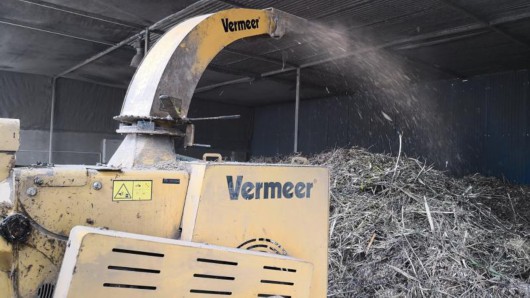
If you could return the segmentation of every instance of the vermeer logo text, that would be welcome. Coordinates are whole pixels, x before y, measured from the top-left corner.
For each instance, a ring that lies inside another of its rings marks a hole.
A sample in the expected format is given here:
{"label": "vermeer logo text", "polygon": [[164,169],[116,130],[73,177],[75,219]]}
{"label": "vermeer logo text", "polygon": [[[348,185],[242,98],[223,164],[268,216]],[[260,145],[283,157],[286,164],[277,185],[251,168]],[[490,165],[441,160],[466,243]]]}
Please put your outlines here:
{"label": "vermeer logo text", "polygon": [[277,182],[251,182],[249,181],[243,182],[243,176],[237,176],[235,182],[233,176],[226,176],[229,195],[231,200],[237,200],[241,196],[244,200],[261,199],[279,199],[283,198],[288,199],[296,198],[301,199],[310,199],[312,189],[314,185],[308,182],[283,182],[285,183]]}
{"label": "vermeer logo text", "polygon": [[222,21],[223,28],[225,32],[231,32],[244,30],[255,29],[259,28],[259,19],[245,20],[230,21],[228,18],[223,18]]}

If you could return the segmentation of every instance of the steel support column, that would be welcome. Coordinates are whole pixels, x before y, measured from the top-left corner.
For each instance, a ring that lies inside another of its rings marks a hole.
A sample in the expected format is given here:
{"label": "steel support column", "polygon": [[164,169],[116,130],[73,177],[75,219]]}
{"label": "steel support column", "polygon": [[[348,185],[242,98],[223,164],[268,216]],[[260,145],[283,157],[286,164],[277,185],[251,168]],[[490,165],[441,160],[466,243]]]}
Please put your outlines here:
{"label": "steel support column", "polygon": [[49,139],[48,161],[50,165],[53,161],[52,157],[53,153],[53,143],[54,121],[55,108],[56,94],[56,86],[57,78],[53,76],[51,83],[51,105],[50,118]]}
{"label": "steel support column", "polygon": [[150,29],[148,26],[145,30],[144,43],[144,57],[146,56],[149,50],[150,36]]}
{"label": "steel support column", "polygon": [[295,113],[294,134],[294,153],[298,153],[298,135],[299,115],[300,94],[300,68],[297,68],[296,73],[296,87],[295,108]]}

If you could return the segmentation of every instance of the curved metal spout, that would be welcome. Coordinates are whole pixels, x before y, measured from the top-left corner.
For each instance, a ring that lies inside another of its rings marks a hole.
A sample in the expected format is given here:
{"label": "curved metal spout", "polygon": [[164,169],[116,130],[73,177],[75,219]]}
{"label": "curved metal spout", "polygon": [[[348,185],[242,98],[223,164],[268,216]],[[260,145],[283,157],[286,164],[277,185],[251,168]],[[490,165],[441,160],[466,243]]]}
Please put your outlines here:
{"label": "curved metal spout", "polygon": [[171,136],[185,136],[193,140],[188,134],[189,129],[181,130],[182,123],[190,126],[187,116],[193,93],[203,73],[210,62],[223,48],[240,39],[253,36],[266,35],[277,38],[283,36],[286,27],[300,29],[305,27],[306,20],[272,9],[261,10],[245,9],[231,9],[195,17],[178,24],[161,37],[144,59],[138,68],[129,86],[120,115],[114,118],[122,123],[116,132],[128,134],[109,162],[111,166],[127,168],[150,165],[159,162],[175,160],[176,156]]}
{"label": "curved metal spout", "polygon": [[[246,37],[261,35],[268,35],[279,38],[282,34],[281,29],[277,25],[277,14],[275,10],[230,9],[212,14],[198,16],[185,21],[174,27],[163,36],[153,47],[142,62],[130,83],[120,115],[116,119],[125,122],[133,122],[140,119],[159,120],[178,120],[174,117],[186,118],[192,96],[201,76],[212,59],[225,47],[233,42]],[[161,97],[167,99],[165,104]]]}

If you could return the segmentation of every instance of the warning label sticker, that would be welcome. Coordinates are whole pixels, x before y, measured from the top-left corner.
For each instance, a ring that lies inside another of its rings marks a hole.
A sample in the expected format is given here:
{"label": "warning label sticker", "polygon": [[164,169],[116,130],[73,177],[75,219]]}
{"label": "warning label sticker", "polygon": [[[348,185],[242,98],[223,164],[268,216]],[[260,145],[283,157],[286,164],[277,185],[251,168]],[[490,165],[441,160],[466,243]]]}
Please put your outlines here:
{"label": "warning label sticker", "polygon": [[152,180],[114,180],[113,183],[113,192],[112,201],[146,201],[152,199]]}

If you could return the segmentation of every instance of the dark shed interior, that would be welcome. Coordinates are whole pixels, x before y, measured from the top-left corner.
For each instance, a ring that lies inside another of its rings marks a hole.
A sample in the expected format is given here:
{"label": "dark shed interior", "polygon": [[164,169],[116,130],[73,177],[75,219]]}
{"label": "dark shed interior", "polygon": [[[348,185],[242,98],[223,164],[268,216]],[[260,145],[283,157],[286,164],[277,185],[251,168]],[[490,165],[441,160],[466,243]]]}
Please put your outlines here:
{"label": "dark shed interior", "polygon": [[149,35],[149,48],[172,26],[190,17],[230,8],[275,8],[309,20],[316,26],[303,34],[290,33],[281,39],[253,38],[235,43],[221,52],[208,67],[196,90],[189,116],[241,115],[240,119],[215,122],[202,122],[197,125],[197,143],[212,144],[212,149],[179,149],[182,153],[197,156],[208,150],[221,153],[229,159],[246,160],[253,156],[293,153],[295,129],[294,123],[297,70],[300,69],[300,105],[297,150],[307,155],[338,147],[361,146],[373,151],[397,154],[401,134],[404,154],[425,159],[457,175],[478,172],[525,184],[530,184],[530,3],[526,0],[493,1],[475,0],[414,0],[294,1],[260,0],[142,1],[134,0],[78,1],[54,0],[3,0],[0,5],[0,117],[21,118],[22,144],[16,159],[20,165],[38,162],[94,164],[107,161],[121,139],[115,132],[118,123],[111,118],[119,113],[127,87],[135,70],[130,63],[136,52],[134,45]]}

